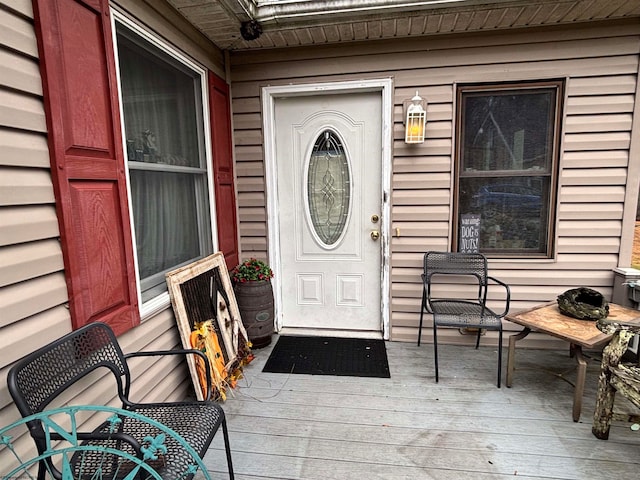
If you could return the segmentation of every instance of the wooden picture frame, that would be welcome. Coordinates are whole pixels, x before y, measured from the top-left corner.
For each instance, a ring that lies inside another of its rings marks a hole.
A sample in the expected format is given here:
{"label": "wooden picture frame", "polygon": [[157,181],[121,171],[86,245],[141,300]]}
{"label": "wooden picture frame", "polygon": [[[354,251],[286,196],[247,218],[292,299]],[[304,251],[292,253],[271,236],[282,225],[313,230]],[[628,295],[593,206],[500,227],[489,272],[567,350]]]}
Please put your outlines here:
{"label": "wooden picture frame", "polygon": [[[166,278],[170,296],[182,342],[183,348],[193,348],[190,338],[195,326],[202,322],[211,321],[215,329],[223,355],[226,370],[230,375],[241,367],[248,339],[247,334],[242,322],[223,254],[219,252],[167,273]],[[188,355],[187,362],[198,401],[204,399],[197,370],[196,361],[193,355]]]}

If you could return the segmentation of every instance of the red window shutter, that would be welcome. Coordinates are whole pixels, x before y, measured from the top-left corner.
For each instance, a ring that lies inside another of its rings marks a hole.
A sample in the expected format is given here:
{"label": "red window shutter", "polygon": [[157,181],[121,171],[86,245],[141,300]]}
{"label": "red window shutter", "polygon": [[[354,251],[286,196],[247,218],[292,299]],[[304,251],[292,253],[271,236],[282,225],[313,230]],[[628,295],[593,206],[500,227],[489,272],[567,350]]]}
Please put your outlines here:
{"label": "red window shutter", "polygon": [[49,147],[72,322],[75,328],[94,321],[102,321],[111,325],[118,334],[139,323],[133,251],[131,239],[114,58],[108,0],[34,0],[34,7],[47,122]]}
{"label": "red window shutter", "polygon": [[216,204],[216,212],[219,250],[224,254],[227,266],[230,270],[239,263],[239,255],[237,227],[236,199],[235,195],[233,165],[229,89],[225,81],[213,73],[209,72],[210,113],[213,150],[213,168]]}

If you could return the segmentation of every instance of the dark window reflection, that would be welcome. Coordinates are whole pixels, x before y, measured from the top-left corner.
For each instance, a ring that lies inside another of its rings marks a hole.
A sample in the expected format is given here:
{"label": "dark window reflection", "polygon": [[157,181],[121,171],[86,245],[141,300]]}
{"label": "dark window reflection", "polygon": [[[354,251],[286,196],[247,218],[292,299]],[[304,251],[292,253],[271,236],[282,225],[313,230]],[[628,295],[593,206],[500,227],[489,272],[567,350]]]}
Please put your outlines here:
{"label": "dark window reflection", "polygon": [[549,248],[548,241],[551,218],[550,214],[556,133],[556,107],[559,84],[543,88],[530,86],[489,91],[462,88],[460,98],[460,142],[461,148],[458,173],[458,216],[465,214],[481,215],[479,251],[486,253],[545,254]]}

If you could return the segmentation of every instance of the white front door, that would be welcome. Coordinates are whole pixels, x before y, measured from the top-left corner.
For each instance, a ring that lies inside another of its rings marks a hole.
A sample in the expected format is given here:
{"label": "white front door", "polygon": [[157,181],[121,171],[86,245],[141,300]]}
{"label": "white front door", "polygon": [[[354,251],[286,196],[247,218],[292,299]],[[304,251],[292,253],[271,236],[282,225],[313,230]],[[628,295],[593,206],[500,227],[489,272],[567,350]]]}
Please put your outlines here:
{"label": "white front door", "polygon": [[383,99],[380,91],[350,92],[276,98],[274,106],[274,145],[277,191],[277,221],[279,249],[279,284],[281,289],[280,324],[283,329],[303,329],[311,333],[323,334],[328,332],[347,333],[355,336],[380,335],[383,330],[381,293],[382,255],[383,190],[381,184],[382,151]]}

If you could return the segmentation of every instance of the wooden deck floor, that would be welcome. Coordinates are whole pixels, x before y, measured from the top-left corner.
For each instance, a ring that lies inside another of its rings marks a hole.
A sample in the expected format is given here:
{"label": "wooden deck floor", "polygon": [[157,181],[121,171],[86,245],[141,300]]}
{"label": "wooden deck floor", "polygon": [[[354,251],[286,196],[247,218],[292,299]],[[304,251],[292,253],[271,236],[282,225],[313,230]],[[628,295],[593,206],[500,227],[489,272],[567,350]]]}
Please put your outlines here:
{"label": "wooden deck floor", "polygon": [[[262,367],[272,347],[256,350],[256,358],[245,370],[246,376],[224,405],[228,420],[236,479],[247,479],[479,479],[518,478],[533,479],[594,479],[637,480],[640,476],[640,432],[634,432],[624,423],[614,424],[608,441],[598,440],[590,433],[599,360],[590,361],[581,419],[575,424],[571,418],[573,386],[556,374],[566,373],[572,379],[576,371],[567,351],[517,350],[517,368],[512,389],[504,387],[497,389],[495,383],[497,354],[495,349],[443,345],[440,349],[440,383],[434,383],[432,345],[417,347],[411,343],[387,342],[391,379],[382,379],[262,373]],[[217,438],[205,461],[213,478],[226,478],[221,438]]]}

